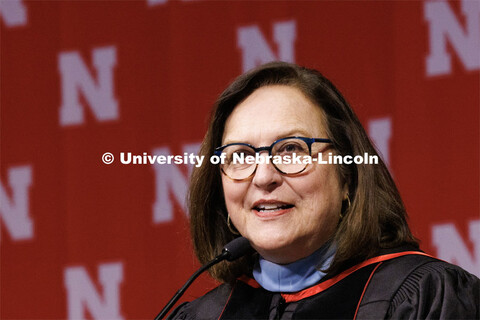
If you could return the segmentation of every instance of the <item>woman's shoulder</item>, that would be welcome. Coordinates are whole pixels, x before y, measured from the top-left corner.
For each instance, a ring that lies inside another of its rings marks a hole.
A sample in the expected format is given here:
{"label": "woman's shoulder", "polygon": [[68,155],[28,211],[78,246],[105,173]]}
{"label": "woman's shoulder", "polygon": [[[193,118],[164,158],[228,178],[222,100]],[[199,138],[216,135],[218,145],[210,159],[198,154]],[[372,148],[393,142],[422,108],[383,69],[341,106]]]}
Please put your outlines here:
{"label": "woman's shoulder", "polygon": [[365,294],[361,307],[362,317],[368,318],[368,314],[373,311],[378,312],[379,308],[385,309],[386,318],[403,319],[417,318],[468,319],[479,319],[480,280],[474,275],[455,265],[430,257],[419,255],[407,255],[384,263],[375,275]]}
{"label": "woman's shoulder", "polygon": [[388,315],[392,318],[404,318],[408,315],[418,318],[471,319],[479,319],[480,287],[480,280],[474,275],[455,265],[439,260],[433,259],[421,265],[410,273],[396,293],[392,300]]}
{"label": "woman's shoulder", "polygon": [[225,305],[232,290],[232,286],[229,284],[222,284],[204,295],[190,302],[185,302],[180,305],[169,315],[168,319],[217,319],[221,313]]}

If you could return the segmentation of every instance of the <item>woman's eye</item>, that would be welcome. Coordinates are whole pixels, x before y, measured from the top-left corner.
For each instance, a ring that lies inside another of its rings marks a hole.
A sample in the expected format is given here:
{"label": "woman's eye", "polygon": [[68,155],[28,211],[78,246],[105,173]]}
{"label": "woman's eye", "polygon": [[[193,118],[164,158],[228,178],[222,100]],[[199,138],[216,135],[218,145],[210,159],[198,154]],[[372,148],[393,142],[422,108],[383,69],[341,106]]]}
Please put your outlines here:
{"label": "woman's eye", "polygon": [[302,147],[300,145],[293,143],[288,143],[290,144],[286,144],[280,148],[279,152],[282,153],[297,153],[301,151],[302,151]]}
{"label": "woman's eye", "polygon": [[237,156],[244,156],[242,157],[248,156],[254,154],[254,152],[248,149],[239,149],[241,150],[236,150],[235,153]]}
{"label": "woman's eye", "polygon": [[232,163],[240,161],[244,161],[245,157],[255,155],[254,151],[249,149],[239,149],[235,150],[231,150],[233,151],[227,153],[227,156],[225,162],[229,164]]}
{"label": "woman's eye", "polygon": [[302,150],[301,149],[298,145],[290,144],[288,145],[287,145],[285,149],[287,150],[285,151],[293,152],[298,150]]}

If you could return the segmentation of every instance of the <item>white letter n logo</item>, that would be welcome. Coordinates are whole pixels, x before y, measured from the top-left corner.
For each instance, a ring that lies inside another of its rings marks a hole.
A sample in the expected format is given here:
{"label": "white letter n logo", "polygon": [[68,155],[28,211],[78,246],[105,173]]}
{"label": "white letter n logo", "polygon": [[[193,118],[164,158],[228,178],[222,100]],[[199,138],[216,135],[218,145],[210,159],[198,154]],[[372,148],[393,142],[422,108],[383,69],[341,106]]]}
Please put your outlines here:
{"label": "white letter n logo", "polygon": [[9,232],[12,240],[24,240],[33,238],[34,232],[34,225],[29,213],[29,195],[28,190],[32,183],[32,170],[31,166],[19,166],[8,169],[8,184],[11,190],[11,197],[8,197],[7,186],[0,182],[0,215],[6,228]]}
{"label": "white letter n logo", "polygon": [[278,22],[273,24],[273,37],[278,49],[278,54],[275,54],[262,34],[258,26],[257,25],[239,28],[237,32],[237,44],[242,50],[242,64],[243,72],[261,64],[276,60],[279,60],[289,62],[295,62],[294,45],[296,38],[296,25],[295,21],[287,21],[285,22]]}
{"label": "white letter n logo", "polygon": [[447,1],[426,1],[424,4],[424,15],[429,24],[429,31],[430,53],[426,60],[426,70],[427,76],[431,76],[447,74],[451,74],[451,57],[447,50],[447,39],[467,71],[480,70],[480,1],[463,0],[461,3],[461,11],[465,18],[465,28],[463,28]]}
{"label": "white letter n logo", "polygon": [[3,19],[4,23],[7,27],[14,27],[25,26],[28,21],[27,13],[27,9],[24,3],[20,0],[4,0],[0,2],[0,15]]}
{"label": "white letter n logo", "polygon": [[59,69],[62,81],[62,104],[60,107],[60,126],[76,125],[84,123],[84,111],[81,105],[79,97],[81,91],[93,113],[93,114],[98,121],[106,121],[118,119],[118,104],[114,96],[113,73],[113,68],[116,64],[116,51],[115,47],[105,47],[92,50],[93,64],[97,72],[97,80],[93,78],[78,52],[68,52],[60,53],[59,58]]}
{"label": "white letter n logo", "polygon": [[68,308],[68,319],[86,319],[85,311],[88,310],[92,318],[97,319],[123,319],[120,312],[119,295],[120,291],[119,286],[123,279],[123,265],[120,263],[111,263],[109,264],[101,264],[98,269],[99,282],[103,288],[103,297],[97,292],[94,284],[88,275],[87,270],[83,267],[71,267],[66,269],[64,273],[64,282],[67,290]]}
{"label": "white letter n logo", "polygon": [[474,220],[469,222],[469,236],[470,240],[473,245],[473,256],[469,252],[468,247],[464,241],[453,223],[433,225],[432,230],[432,240],[433,244],[437,249],[438,258],[457,264],[475,275],[480,276],[480,220]]}

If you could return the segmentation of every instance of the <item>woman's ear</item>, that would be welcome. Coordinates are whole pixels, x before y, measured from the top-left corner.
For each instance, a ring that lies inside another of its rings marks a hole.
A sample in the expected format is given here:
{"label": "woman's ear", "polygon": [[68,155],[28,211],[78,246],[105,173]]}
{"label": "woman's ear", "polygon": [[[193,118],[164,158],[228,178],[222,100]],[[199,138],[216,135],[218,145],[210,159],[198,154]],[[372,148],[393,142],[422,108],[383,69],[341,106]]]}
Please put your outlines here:
{"label": "woman's ear", "polygon": [[345,182],[342,188],[342,199],[346,201],[349,196],[349,187],[347,183],[348,182]]}

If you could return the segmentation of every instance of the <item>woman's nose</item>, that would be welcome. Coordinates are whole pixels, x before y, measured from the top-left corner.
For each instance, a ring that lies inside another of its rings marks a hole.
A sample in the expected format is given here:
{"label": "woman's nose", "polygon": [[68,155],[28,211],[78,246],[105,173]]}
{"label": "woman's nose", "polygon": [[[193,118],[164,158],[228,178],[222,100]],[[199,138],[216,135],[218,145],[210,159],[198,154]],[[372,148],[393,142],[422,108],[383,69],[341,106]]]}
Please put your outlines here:
{"label": "woman's nose", "polygon": [[[257,164],[257,167],[253,178],[252,183],[259,188],[264,189],[270,189],[275,188],[280,184],[282,180],[282,176],[280,172],[276,169],[272,163],[262,163]],[[267,160],[268,155],[263,158],[264,162]]]}

